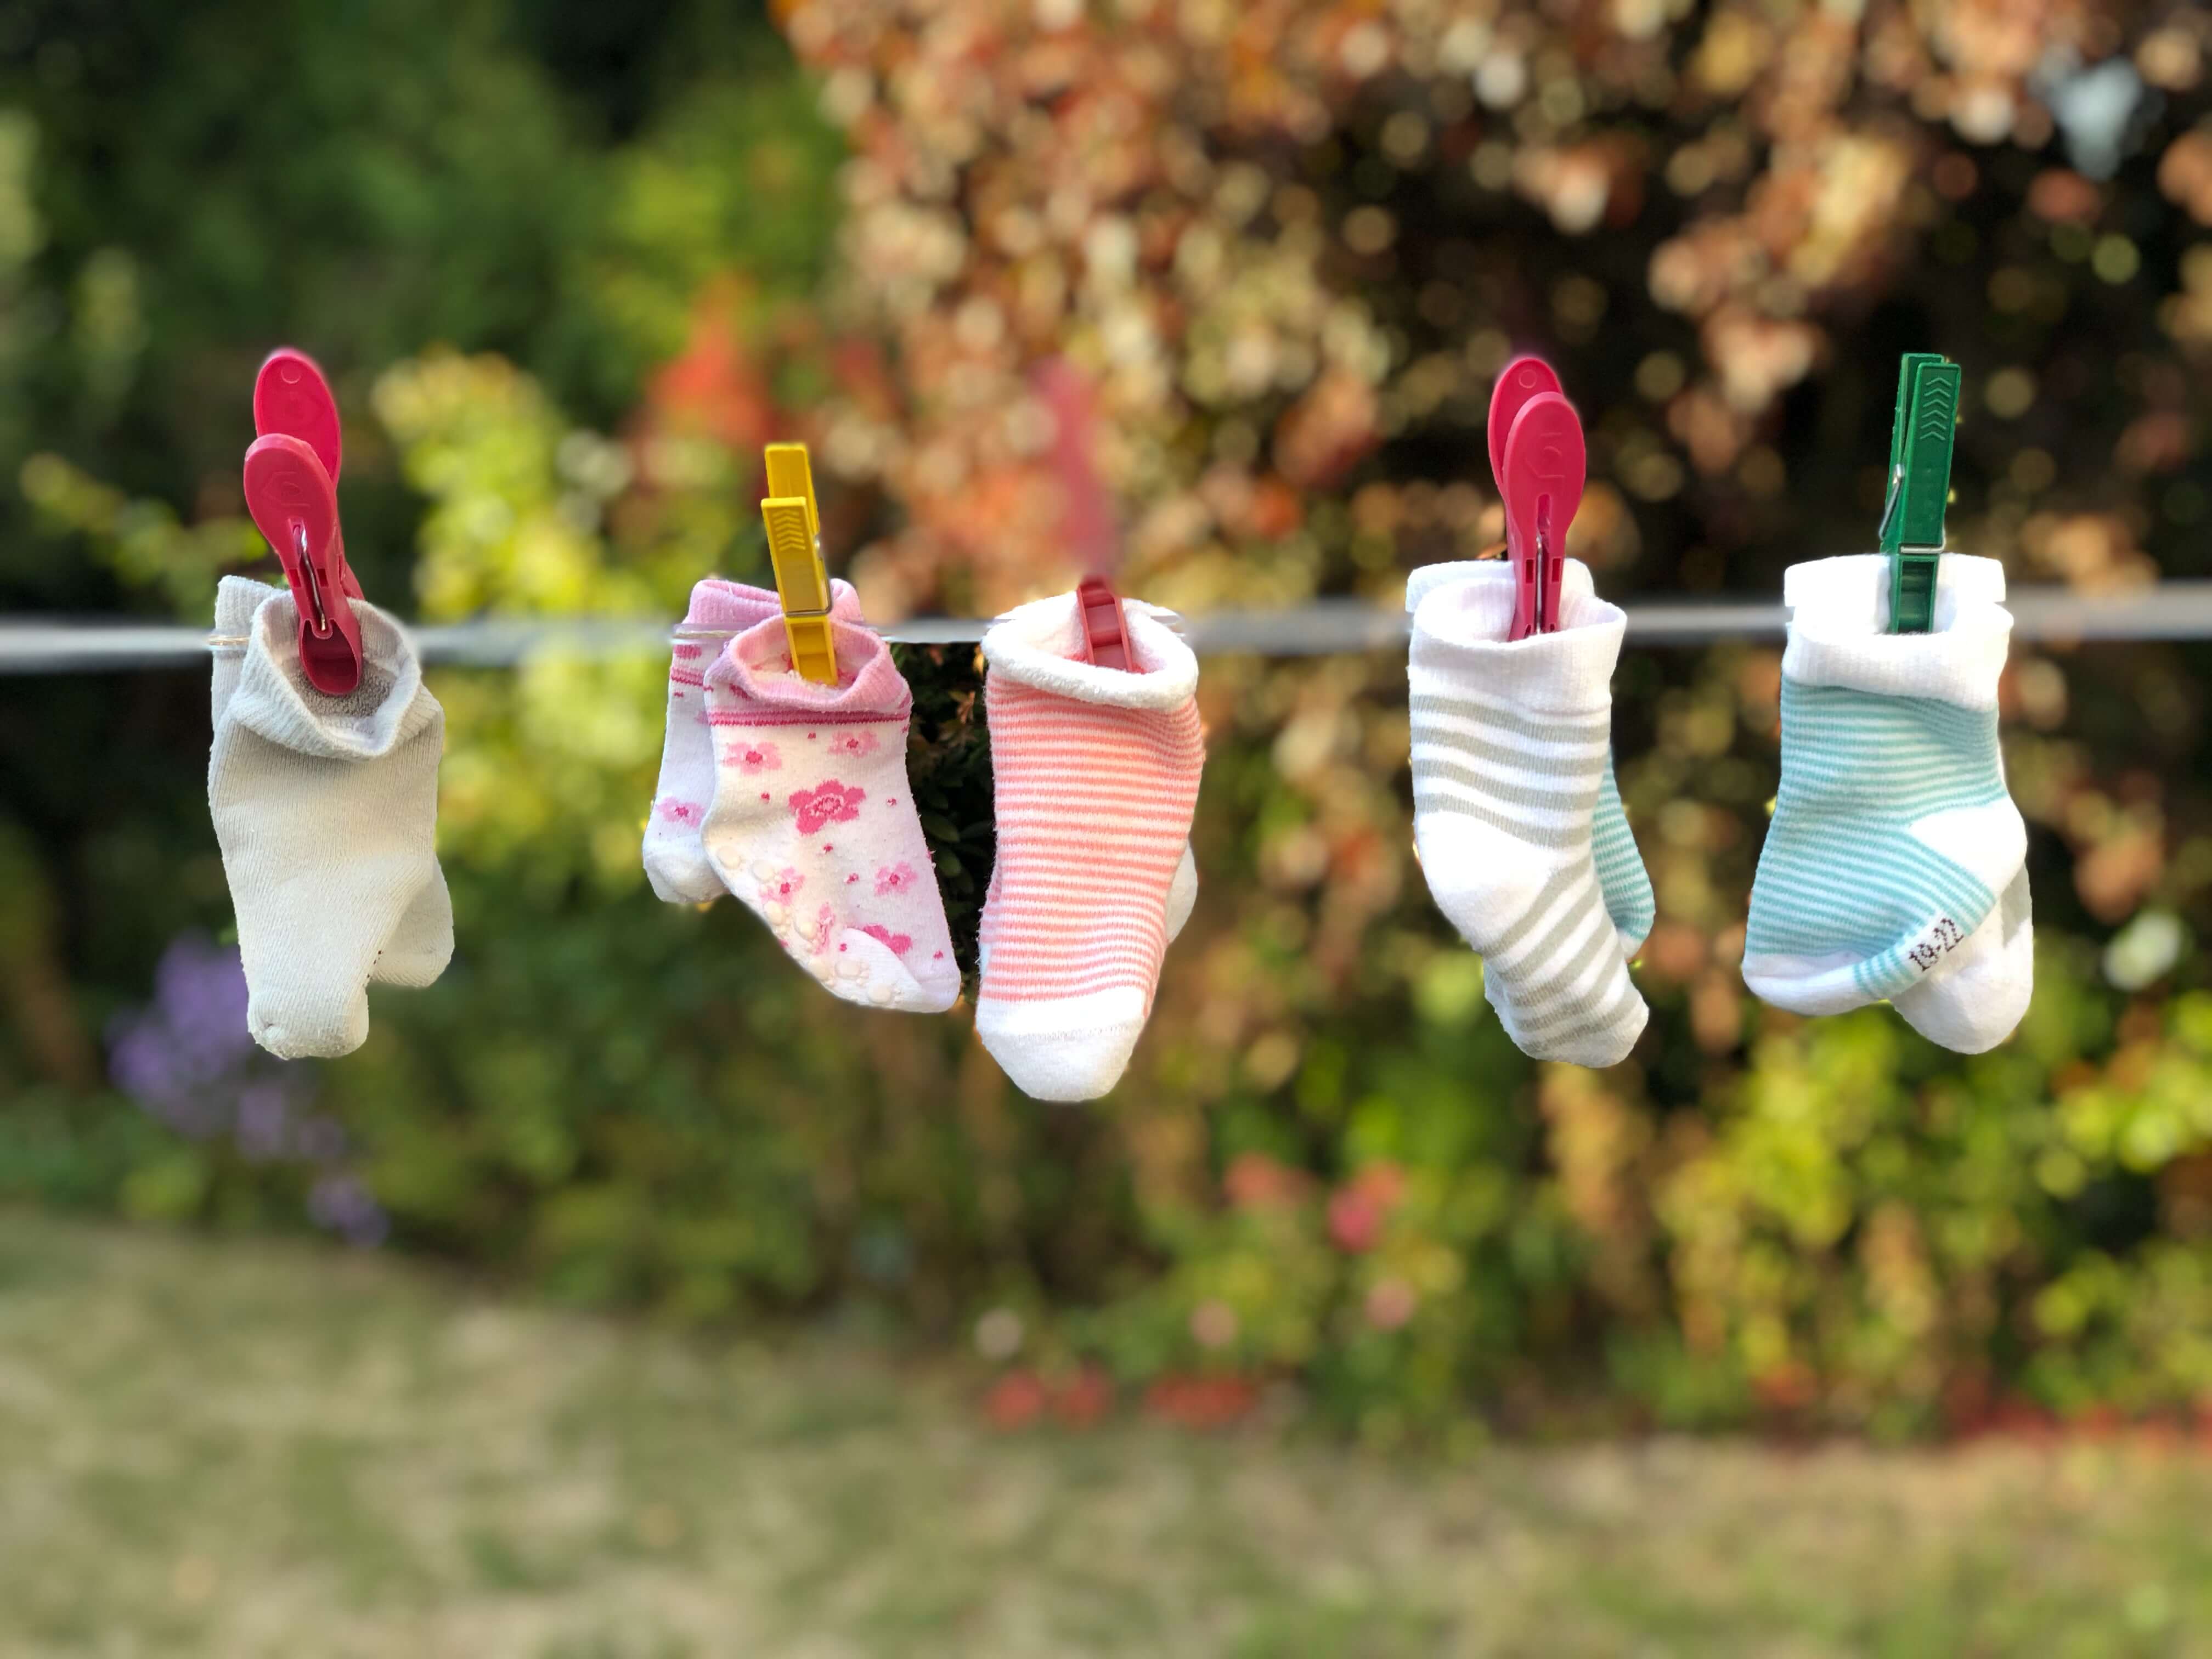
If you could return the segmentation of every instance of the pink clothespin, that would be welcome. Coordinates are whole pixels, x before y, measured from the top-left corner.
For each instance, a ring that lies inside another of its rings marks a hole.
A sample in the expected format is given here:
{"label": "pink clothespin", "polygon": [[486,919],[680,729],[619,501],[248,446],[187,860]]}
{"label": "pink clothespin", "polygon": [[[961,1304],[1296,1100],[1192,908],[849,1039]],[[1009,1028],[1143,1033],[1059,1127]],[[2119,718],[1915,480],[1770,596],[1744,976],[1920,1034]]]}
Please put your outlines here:
{"label": "pink clothespin", "polygon": [[304,353],[282,347],[264,361],[252,398],[258,440],[246,452],[243,481],[248,512],[281,562],[300,617],[299,642],[303,672],[311,686],[330,696],[349,695],[359,684],[363,661],[359,628],[350,601],[362,593],[345,557],[334,485],[342,463],[342,429],[334,399],[319,368]]}
{"label": "pink clothespin", "polygon": [[1109,584],[1103,577],[1085,577],[1077,590],[1086,660],[1096,665],[1127,672],[1133,665],[1128,657],[1125,624],[1120,600]]}
{"label": "pink clothespin", "polygon": [[1549,365],[1531,355],[1509,362],[1494,386],[1488,417],[1488,453],[1505,512],[1508,553],[1515,567],[1516,600],[1510,641],[1557,629],[1566,532],[1578,509],[1586,483],[1587,452],[1581,423]]}

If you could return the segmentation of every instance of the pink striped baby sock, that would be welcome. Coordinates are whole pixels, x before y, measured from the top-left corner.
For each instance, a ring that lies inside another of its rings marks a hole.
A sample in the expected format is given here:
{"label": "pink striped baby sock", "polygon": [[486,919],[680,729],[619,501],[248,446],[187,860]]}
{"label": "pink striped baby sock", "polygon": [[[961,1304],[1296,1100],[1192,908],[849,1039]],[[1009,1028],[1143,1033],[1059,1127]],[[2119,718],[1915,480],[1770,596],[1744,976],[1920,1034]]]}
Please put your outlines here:
{"label": "pink striped baby sock", "polygon": [[[704,903],[720,897],[725,890],[707,860],[700,836],[714,790],[714,758],[703,697],[703,670],[720,652],[726,640],[781,612],[775,592],[718,578],[696,582],[672,650],[664,751],[659,779],[643,836],[642,861],[654,893],[671,903]],[[858,622],[860,615],[858,596],[848,582],[833,580],[833,616]]]}
{"label": "pink striped baby sock", "polygon": [[957,999],[961,984],[933,864],[908,787],[905,758],[911,695],[881,638],[865,628],[841,622],[832,629],[840,679],[835,687],[809,682],[792,672],[782,622],[774,614],[731,641],[703,676],[716,781],[702,838],[705,855],[718,881],[763,918],[788,955],[842,1000],[917,1013],[944,1012]]}
{"label": "pink striped baby sock", "polygon": [[1148,606],[1124,601],[1125,623],[1136,670],[1109,670],[1082,660],[1080,622],[1073,594],[1022,605],[985,634],[986,696],[994,771],[997,859],[980,931],[981,978],[975,1019],[980,1037],[1011,1079],[1032,1097],[1064,1102],[1097,1098],[1118,1082],[1148,1018],[1170,930],[1170,892],[1188,902],[1177,871],[1184,864],[1203,758],[1194,655]]}

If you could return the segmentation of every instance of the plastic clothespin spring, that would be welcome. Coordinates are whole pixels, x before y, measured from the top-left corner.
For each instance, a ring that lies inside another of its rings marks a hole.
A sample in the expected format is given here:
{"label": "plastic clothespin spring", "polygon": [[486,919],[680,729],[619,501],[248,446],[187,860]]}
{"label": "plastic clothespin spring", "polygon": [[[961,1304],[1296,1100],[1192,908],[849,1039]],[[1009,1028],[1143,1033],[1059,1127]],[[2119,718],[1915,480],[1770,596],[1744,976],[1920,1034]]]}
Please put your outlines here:
{"label": "plastic clothespin spring", "polygon": [[1960,368],[1936,353],[1908,353],[1901,360],[1897,404],[1893,416],[1890,475],[1879,536],[1881,550],[1891,558],[1890,630],[1895,633],[1925,633],[1932,630],[1939,562],[1945,542],[1944,521],[1949,493],[1961,374]]}

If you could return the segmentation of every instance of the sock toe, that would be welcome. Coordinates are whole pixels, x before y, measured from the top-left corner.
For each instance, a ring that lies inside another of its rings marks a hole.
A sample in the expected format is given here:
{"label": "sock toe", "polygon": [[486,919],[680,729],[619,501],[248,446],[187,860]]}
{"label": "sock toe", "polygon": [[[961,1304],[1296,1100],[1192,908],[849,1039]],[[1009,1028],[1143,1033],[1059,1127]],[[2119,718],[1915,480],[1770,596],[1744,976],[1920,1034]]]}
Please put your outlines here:
{"label": "sock toe", "polygon": [[713,902],[726,890],[703,854],[696,849],[649,848],[643,864],[652,891],[664,902],[696,904]]}
{"label": "sock toe", "polygon": [[1026,1094],[1038,1100],[1067,1103],[1094,1099],[1109,1091],[1123,1075],[1147,1019],[1141,997],[1131,990],[1053,1001],[1008,1002],[986,998],[977,1004],[976,1029],[980,1038],[1010,1079]]}
{"label": "sock toe", "polygon": [[951,1006],[958,992],[957,974],[933,975],[927,981],[916,975],[891,947],[868,933],[848,927],[841,931],[832,948],[815,957],[809,965],[824,988],[840,998],[860,1006],[907,1012],[941,1012]]}
{"label": "sock toe", "polygon": [[2012,1035],[2027,1011],[2033,991],[2033,938],[2025,871],[2012,882],[1997,907],[1954,956],[1954,966],[1901,992],[1892,1001],[1896,1012],[1923,1036],[1957,1053],[1980,1054],[1997,1046]]}
{"label": "sock toe", "polygon": [[248,1012],[248,1029],[258,1045],[279,1059],[337,1058],[356,1051],[366,1041],[370,1024],[365,986],[347,1000],[328,995],[251,997]]}

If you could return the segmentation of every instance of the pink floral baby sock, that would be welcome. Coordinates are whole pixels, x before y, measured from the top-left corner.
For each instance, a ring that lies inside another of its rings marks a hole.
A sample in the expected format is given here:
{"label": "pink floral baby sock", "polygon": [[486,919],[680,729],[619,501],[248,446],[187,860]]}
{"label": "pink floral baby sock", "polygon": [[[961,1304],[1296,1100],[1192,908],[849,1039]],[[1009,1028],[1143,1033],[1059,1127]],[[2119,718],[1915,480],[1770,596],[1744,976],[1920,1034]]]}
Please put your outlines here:
{"label": "pink floral baby sock", "polygon": [[787,954],[834,994],[853,1003],[915,1012],[943,1012],[957,999],[961,983],[932,862],[907,781],[906,750],[911,695],[882,640],[868,629],[841,621],[833,629],[840,683],[834,687],[806,681],[792,671],[781,619],[773,614],[731,641],[703,676],[716,781],[702,838],[705,855],[718,881],[763,918]]}
{"label": "pink floral baby sock", "polygon": [[985,634],[987,711],[993,749],[999,851],[981,927],[981,975],[977,1006],[977,1033],[1009,1077],[1032,1097],[1064,1102],[1097,1098],[1118,1082],[1148,1018],[1168,941],[1194,884],[1179,884],[1203,763],[1194,655],[1147,605],[1123,602],[1133,671],[1103,668],[1082,660],[1079,619],[1072,593],[1018,607]]}
{"label": "pink floral baby sock", "polygon": [[[781,612],[775,592],[719,578],[708,578],[696,584],[672,649],[665,745],[659,780],[643,836],[643,865],[656,896],[671,903],[704,903],[720,897],[725,890],[708,863],[702,842],[702,830],[714,791],[714,753],[703,696],[704,671],[730,638]],[[848,583],[832,580],[833,616],[858,622],[860,613],[857,594]]]}

